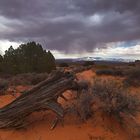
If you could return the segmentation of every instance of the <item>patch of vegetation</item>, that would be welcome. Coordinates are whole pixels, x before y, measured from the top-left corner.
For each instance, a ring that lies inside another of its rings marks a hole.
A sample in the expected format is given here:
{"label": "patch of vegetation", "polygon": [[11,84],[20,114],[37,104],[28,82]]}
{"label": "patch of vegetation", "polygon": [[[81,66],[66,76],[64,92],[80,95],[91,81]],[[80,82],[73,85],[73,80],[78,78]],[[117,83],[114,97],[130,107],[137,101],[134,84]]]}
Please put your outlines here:
{"label": "patch of vegetation", "polygon": [[136,66],[135,62],[129,62],[128,65],[129,66],[135,67]]}
{"label": "patch of vegetation", "polygon": [[135,60],[135,63],[139,63],[140,65],[140,60]]}
{"label": "patch of vegetation", "polygon": [[108,69],[112,68],[112,66],[105,64],[96,64],[95,67],[97,69]]}
{"label": "patch of vegetation", "polygon": [[96,73],[98,75],[106,75],[119,76],[123,76],[124,75],[122,71],[121,70],[111,69],[99,69],[101,70],[97,70]]}
{"label": "patch of vegetation", "polygon": [[59,67],[68,67],[70,66],[66,63],[61,63],[60,62]]}
{"label": "patch of vegetation", "polygon": [[86,67],[80,66],[75,66],[77,67],[73,67],[72,71],[76,73],[79,73],[84,71],[87,70]]}
{"label": "patch of vegetation", "polygon": [[0,94],[2,94],[8,89],[9,83],[8,81],[4,79],[0,79]]}
{"label": "patch of vegetation", "polygon": [[83,66],[91,66],[95,64],[94,61],[85,61],[83,64]]}
{"label": "patch of vegetation", "polygon": [[93,96],[89,91],[90,87],[89,89],[89,82],[85,80],[81,80],[77,82],[73,85],[73,86],[72,90],[75,91],[76,91],[77,96],[75,96],[76,98],[74,99],[73,106],[69,106],[71,107],[68,109],[72,110],[70,111],[76,114],[82,121],[85,121],[90,118],[93,114],[92,103],[93,105]]}
{"label": "patch of vegetation", "polygon": [[83,121],[85,121],[90,118],[93,114],[92,106],[93,100],[93,96],[91,94],[87,93],[83,94],[82,95],[81,93],[80,98],[77,99],[75,105],[76,110],[78,115],[81,119]]}
{"label": "patch of vegetation", "polygon": [[140,103],[139,98],[131,94],[118,82],[114,80],[105,79],[107,80],[101,79],[96,79],[94,82],[93,86],[92,91],[94,98],[99,100],[99,106],[100,111],[111,117],[113,116],[114,117],[122,124],[123,124],[123,114],[130,117],[130,116],[134,116],[135,117],[140,110]]}
{"label": "patch of vegetation", "polygon": [[48,77],[48,74],[46,73],[39,73],[41,74],[33,73],[28,73],[24,74],[19,74],[15,76],[12,76],[12,77],[7,80],[9,80],[9,84],[13,86],[14,84],[14,86],[21,85],[35,85],[44,80]]}
{"label": "patch of vegetation", "polygon": [[127,86],[136,86],[134,87],[140,86],[140,68],[135,68],[137,69],[129,70],[126,74],[126,78],[124,80],[124,84]]}

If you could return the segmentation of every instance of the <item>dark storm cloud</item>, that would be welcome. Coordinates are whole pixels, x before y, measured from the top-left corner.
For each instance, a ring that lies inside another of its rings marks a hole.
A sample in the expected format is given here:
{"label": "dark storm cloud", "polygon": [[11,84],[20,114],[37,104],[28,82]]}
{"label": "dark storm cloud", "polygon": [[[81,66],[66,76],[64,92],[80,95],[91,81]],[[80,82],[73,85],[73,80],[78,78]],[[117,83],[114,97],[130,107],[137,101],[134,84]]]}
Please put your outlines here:
{"label": "dark storm cloud", "polygon": [[29,41],[33,40],[37,41],[41,43],[45,46],[47,41],[47,49],[54,49],[68,52],[74,50],[83,50],[90,51],[94,48],[99,47],[104,47],[102,43],[118,42],[122,41],[124,42],[136,40],[140,40],[140,27],[139,29],[140,21],[140,0],[77,0],[17,0],[0,0],[0,20],[2,21],[0,25],[0,40],[5,39],[17,41]]}
{"label": "dark storm cloud", "polygon": [[140,8],[140,1],[138,0],[133,0],[135,1],[131,0],[87,0],[89,1],[81,0],[76,0],[75,3],[75,4],[78,8],[79,10],[85,14],[92,14],[97,12],[101,12],[114,11],[122,13],[128,11],[134,12],[138,12],[140,11],[139,6]]}

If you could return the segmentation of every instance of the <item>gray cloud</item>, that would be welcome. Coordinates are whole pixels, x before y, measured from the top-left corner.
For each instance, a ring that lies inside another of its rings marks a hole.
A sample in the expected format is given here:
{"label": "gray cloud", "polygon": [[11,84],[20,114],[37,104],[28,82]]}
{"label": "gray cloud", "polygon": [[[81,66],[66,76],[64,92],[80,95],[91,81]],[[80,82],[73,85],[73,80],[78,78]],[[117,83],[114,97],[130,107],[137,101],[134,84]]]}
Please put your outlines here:
{"label": "gray cloud", "polygon": [[15,0],[0,0],[0,15],[1,21],[0,28],[0,40],[5,39],[23,42],[34,40],[41,43],[45,46],[47,42],[47,49],[53,49],[68,52],[72,52],[76,50],[90,51],[95,48],[100,47],[104,47],[107,45],[99,45],[107,43],[124,41],[124,42],[136,40],[140,40],[140,27],[139,29],[140,21],[140,1],[138,0],[101,0],[65,0],[21,0],[23,1]]}

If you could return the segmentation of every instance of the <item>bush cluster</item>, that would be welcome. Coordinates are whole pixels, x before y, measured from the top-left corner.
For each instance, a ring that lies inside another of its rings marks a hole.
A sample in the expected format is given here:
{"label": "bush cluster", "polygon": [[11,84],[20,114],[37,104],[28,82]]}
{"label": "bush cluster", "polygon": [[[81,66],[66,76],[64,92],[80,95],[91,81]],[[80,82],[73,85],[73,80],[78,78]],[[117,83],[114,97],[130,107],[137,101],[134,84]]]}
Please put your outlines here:
{"label": "bush cluster", "polygon": [[68,63],[61,63],[60,62],[59,67],[69,67]]}
{"label": "bush cluster", "polygon": [[91,94],[87,93],[85,94],[81,94],[79,99],[77,99],[77,110],[79,117],[83,120],[81,121],[85,121],[90,118],[93,114],[92,105],[93,99]]}
{"label": "bush cluster", "polygon": [[136,68],[132,70],[129,70],[126,74],[126,78],[124,80],[124,84],[127,86],[136,86],[134,87],[140,86],[140,68]]}
{"label": "bush cluster", "polygon": [[76,82],[75,82],[72,89],[74,92],[75,90],[77,95],[73,103],[73,106],[70,107],[70,110],[78,115],[79,118],[83,121],[85,121],[90,118],[93,114],[92,104],[93,102],[93,95],[91,94],[89,88],[90,90],[89,82],[85,80],[80,80]]}
{"label": "bush cluster", "polygon": [[96,73],[98,75],[106,75],[119,76],[123,76],[124,75],[122,71],[121,70],[111,69],[99,69],[101,70],[97,70]]}
{"label": "bush cluster", "polygon": [[39,73],[41,74],[35,73],[26,73],[24,74],[19,74],[15,76],[10,77],[8,80],[9,80],[9,84],[13,86],[22,85],[35,85],[44,80],[48,77],[48,74],[46,73]]}
{"label": "bush cluster", "polygon": [[139,98],[131,94],[118,82],[114,80],[110,80],[106,79],[107,80],[100,79],[96,79],[94,82],[93,86],[92,91],[93,94],[95,99],[99,99],[100,106],[100,110],[110,116],[112,116],[116,117],[119,122],[122,123],[123,119],[122,114],[124,114],[128,116],[135,116],[140,110],[140,103]]}
{"label": "bush cluster", "polygon": [[83,66],[91,66],[95,64],[94,61],[85,61],[83,64]]}

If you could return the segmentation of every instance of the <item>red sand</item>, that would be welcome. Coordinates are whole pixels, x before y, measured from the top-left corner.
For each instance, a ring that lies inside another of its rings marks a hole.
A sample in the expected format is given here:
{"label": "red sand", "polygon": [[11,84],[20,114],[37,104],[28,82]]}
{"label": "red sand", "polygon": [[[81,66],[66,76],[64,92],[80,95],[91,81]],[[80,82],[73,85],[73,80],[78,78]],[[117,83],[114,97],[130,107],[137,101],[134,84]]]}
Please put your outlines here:
{"label": "red sand", "polygon": [[[51,131],[50,128],[51,122],[55,119],[55,115],[54,113],[50,111],[46,111],[46,112],[35,113],[30,116],[29,120],[33,123],[25,129],[23,130],[0,130],[0,140],[139,140],[134,138],[129,135],[129,133],[124,131],[113,119],[108,121],[107,117],[104,121],[99,114],[95,114],[93,118],[84,123],[80,122],[80,120],[73,115],[68,115],[65,117],[63,125],[60,123],[57,125],[55,129]],[[81,79],[86,79],[90,81],[92,81],[92,77],[96,76],[95,75],[91,70],[81,73],[77,76]],[[0,97],[0,107],[4,106],[16,98],[10,95],[7,95],[5,96]],[[72,94],[68,90],[65,94],[65,95],[68,99],[72,99]],[[66,102],[59,98],[59,102],[60,102],[64,104]]]}

